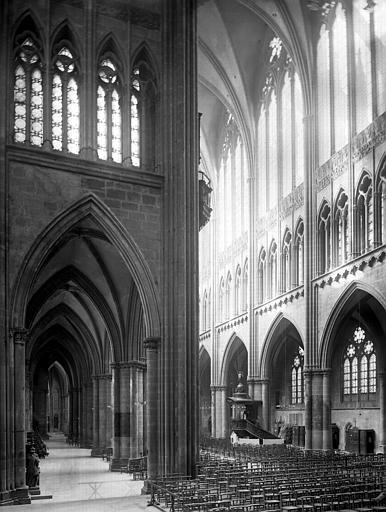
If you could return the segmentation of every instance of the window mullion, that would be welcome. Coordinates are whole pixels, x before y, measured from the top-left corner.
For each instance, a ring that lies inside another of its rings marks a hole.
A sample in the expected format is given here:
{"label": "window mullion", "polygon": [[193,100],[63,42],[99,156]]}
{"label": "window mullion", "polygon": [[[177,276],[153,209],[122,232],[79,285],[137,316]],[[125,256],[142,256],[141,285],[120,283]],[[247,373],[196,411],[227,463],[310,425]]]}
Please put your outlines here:
{"label": "window mullion", "polygon": [[67,143],[68,139],[67,135],[68,129],[68,99],[67,95],[68,87],[68,78],[67,74],[62,74],[62,103],[63,107],[62,120],[62,150],[67,152],[68,150]]}
{"label": "window mullion", "polygon": [[107,158],[110,162],[112,159],[112,86],[108,86],[106,92],[106,103],[105,101],[106,109],[106,119],[107,127],[106,125],[107,133]]}
{"label": "window mullion", "polygon": [[32,95],[32,72],[31,65],[27,65],[26,68],[26,141],[30,146],[31,142],[31,115],[32,101],[31,103]]}

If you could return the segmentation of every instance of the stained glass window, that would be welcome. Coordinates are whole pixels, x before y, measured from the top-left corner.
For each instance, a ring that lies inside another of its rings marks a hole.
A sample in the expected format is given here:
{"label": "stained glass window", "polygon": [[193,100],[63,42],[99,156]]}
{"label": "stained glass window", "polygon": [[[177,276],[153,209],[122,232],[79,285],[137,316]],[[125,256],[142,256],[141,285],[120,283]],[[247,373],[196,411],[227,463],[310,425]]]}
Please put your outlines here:
{"label": "stained glass window", "polygon": [[98,86],[97,93],[97,145],[98,157],[104,160],[108,159],[107,158],[107,116],[106,107],[105,92],[102,86]]}
{"label": "stained glass window", "polygon": [[343,191],[341,191],[336,202],[335,211],[335,227],[334,232],[335,236],[334,251],[334,263],[338,266],[345,262],[348,256],[348,195]]}
{"label": "stained glass window", "polygon": [[303,391],[304,387],[303,378],[304,356],[304,350],[299,346],[296,352],[293,357],[292,365],[291,382],[291,398],[292,404],[296,404],[303,403],[304,399],[304,393]]}
{"label": "stained glass window", "polygon": [[373,342],[368,337],[364,329],[359,325],[355,330],[346,347],[344,352],[343,371],[343,395],[345,399],[351,400],[370,399],[372,394],[376,393],[377,389],[376,368],[376,355]]}
{"label": "stained glass window", "polygon": [[335,151],[338,151],[348,143],[348,74],[347,51],[347,41],[346,16],[341,3],[339,3],[336,9],[336,18],[334,23],[332,32],[333,42],[333,50],[334,94],[333,98],[334,104],[335,147]]}
{"label": "stained glass window", "polygon": [[80,110],[77,71],[75,64],[75,58],[73,54],[67,46],[62,46],[60,50],[56,54],[54,62],[55,70],[52,81],[52,140],[53,148],[57,150],[64,150],[75,154],[79,154],[80,144]]}
{"label": "stained glass window", "polygon": [[98,74],[99,82],[97,93],[97,149],[99,158],[106,160],[109,159],[118,163],[122,163],[122,139],[120,93],[119,94],[120,87],[118,71],[117,67],[110,58],[102,58],[99,64]]}
{"label": "stained glass window", "polygon": [[331,143],[330,132],[331,128],[330,103],[330,44],[329,33],[324,24],[321,29],[317,52],[317,88],[318,134],[318,146],[319,166],[330,158],[331,152]]}
{"label": "stained glass window", "polygon": [[139,78],[139,68],[135,68],[133,73],[132,88],[130,113],[131,117],[131,161],[133,166],[140,167],[141,163],[140,152],[140,133],[141,129],[140,122],[140,108],[139,101],[141,89]]}
{"label": "stained glass window", "polygon": [[41,61],[37,46],[32,37],[28,36],[18,45],[15,55],[16,64],[14,74],[14,141],[23,143],[28,142],[33,145],[40,146],[43,144],[43,81],[41,69]]}

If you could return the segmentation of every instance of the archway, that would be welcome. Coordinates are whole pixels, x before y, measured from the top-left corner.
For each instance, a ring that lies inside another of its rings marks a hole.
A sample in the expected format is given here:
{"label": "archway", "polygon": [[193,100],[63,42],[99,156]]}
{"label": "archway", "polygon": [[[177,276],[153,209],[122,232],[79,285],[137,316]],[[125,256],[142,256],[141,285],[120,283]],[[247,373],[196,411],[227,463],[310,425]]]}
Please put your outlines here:
{"label": "archway", "polygon": [[385,311],[384,307],[371,291],[354,284],[341,298],[331,317],[326,330],[322,346],[322,359],[327,368],[331,368],[331,421],[339,433],[339,448],[356,453],[366,454],[383,449],[386,428],[385,423],[384,384],[385,356],[384,341],[386,330]]}
{"label": "archway", "polygon": [[131,458],[143,455],[147,450],[145,408],[146,400],[145,385],[146,365],[143,341],[147,335],[159,335],[159,316],[154,283],[144,258],[132,239],[107,208],[95,196],[87,196],[57,217],[38,238],[24,260],[13,293],[11,321],[28,336],[26,352],[28,384],[26,398],[33,411],[26,426],[28,430],[37,429],[45,437],[56,424],[75,443],[85,447],[92,447],[92,454],[98,456],[108,450],[113,450],[112,470],[118,469]]}
{"label": "archway", "polygon": [[207,437],[211,435],[211,425],[212,421],[211,416],[211,391],[210,387],[211,383],[211,359],[206,349],[202,348],[199,355],[200,395],[200,437]]}
{"label": "archway", "polygon": [[[248,363],[248,353],[245,345],[241,339],[236,335],[234,334],[229,341],[224,355],[221,376],[221,381],[225,391],[225,399],[233,395],[240,380],[239,377],[241,374],[241,380],[244,385],[244,388],[247,389]],[[231,410],[230,406],[227,402],[224,406],[225,414],[224,420],[225,424],[225,436],[230,435],[230,426]]]}
{"label": "archway", "polygon": [[296,445],[304,446],[304,379],[303,375],[304,357],[304,346],[298,330],[290,320],[281,315],[274,323],[263,348],[262,365],[262,375],[266,377],[264,383],[266,390],[263,394],[263,408],[264,422],[272,432],[285,438],[287,442],[291,442]]}

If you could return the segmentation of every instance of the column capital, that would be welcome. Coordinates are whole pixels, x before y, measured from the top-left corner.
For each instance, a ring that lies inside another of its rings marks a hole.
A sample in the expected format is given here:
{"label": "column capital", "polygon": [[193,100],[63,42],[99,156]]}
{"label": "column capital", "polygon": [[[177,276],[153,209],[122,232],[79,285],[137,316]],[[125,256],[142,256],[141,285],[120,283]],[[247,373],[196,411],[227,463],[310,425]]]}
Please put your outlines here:
{"label": "column capital", "polygon": [[9,332],[10,339],[15,343],[13,344],[20,344],[24,345],[28,340],[29,330],[22,328],[15,327],[10,329]]}
{"label": "column capital", "polygon": [[223,385],[213,385],[211,386],[210,387],[211,391],[225,391],[227,388],[227,386]]}
{"label": "column capital", "polygon": [[159,337],[149,337],[144,339],[144,346],[146,350],[150,350],[157,351],[159,348],[161,342],[161,338]]}
{"label": "column capital", "polygon": [[331,368],[304,368],[303,372],[304,376],[310,377],[317,376],[322,376],[329,375],[331,372]]}
{"label": "column capital", "polygon": [[99,380],[111,380],[112,378],[112,374],[110,373],[106,373],[104,374],[96,374],[92,375],[92,379]]}
{"label": "column capital", "polygon": [[147,365],[145,361],[136,360],[133,360],[129,361],[123,361],[112,363],[110,365],[112,369],[129,368],[135,368],[143,370],[146,369]]}

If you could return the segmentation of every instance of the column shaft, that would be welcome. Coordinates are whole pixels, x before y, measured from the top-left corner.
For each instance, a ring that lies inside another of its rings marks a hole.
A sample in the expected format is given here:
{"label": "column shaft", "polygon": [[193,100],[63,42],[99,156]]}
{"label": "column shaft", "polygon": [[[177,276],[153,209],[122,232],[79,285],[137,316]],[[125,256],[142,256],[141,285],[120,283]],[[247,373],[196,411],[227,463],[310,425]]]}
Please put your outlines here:
{"label": "column shaft", "polygon": [[270,380],[266,379],[261,381],[262,395],[262,414],[263,418],[262,419],[264,428],[269,431],[270,429],[270,410],[269,387],[269,381]]}
{"label": "column shaft", "polygon": [[147,362],[146,385],[147,409],[146,413],[148,449],[147,453],[148,459],[148,479],[151,480],[157,476],[159,469],[159,401],[160,396],[159,383],[159,370],[158,363],[160,338],[147,338],[145,341],[146,356]]}
{"label": "column shaft", "polygon": [[93,383],[93,444],[92,455],[97,457],[100,453],[99,446],[99,390],[98,377],[93,375],[92,385]]}
{"label": "column shaft", "polygon": [[328,450],[332,449],[332,441],[331,418],[331,371],[327,369],[324,371],[323,378],[323,449]]}
{"label": "column shaft", "polygon": [[113,443],[113,466],[115,461],[119,461],[121,456],[120,447],[120,367],[118,363],[111,364],[112,369],[113,381],[113,409],[114,413],[113,422],[113,436],[114,434]]}
{"label": "column shaft", "polygon": [[106,381],[104,377],[100,375],[98,381],[98,387],[99,391],[98,395],[99,401],[99,406],[98,410],[99,416],[99,447],[103,452],[106,447],[105,442],[106,444],[106,397],[107,399],[106,392]]}
{"label": "column shaft", "polygon": [[380,431],[379,450],[384,453],[386,453],[386,396],[385,387],[386,377],[384,372],[380,372],[378,378],[379,376],[379,402],[380,406],[379,410],[380,420]]}
{"label": "column shaft", "polygon": [[312,449],[312,382],[310,372],[305,370],[304,373],[304,394],[305,410],[304,415],[305,413],[305,449]]}

